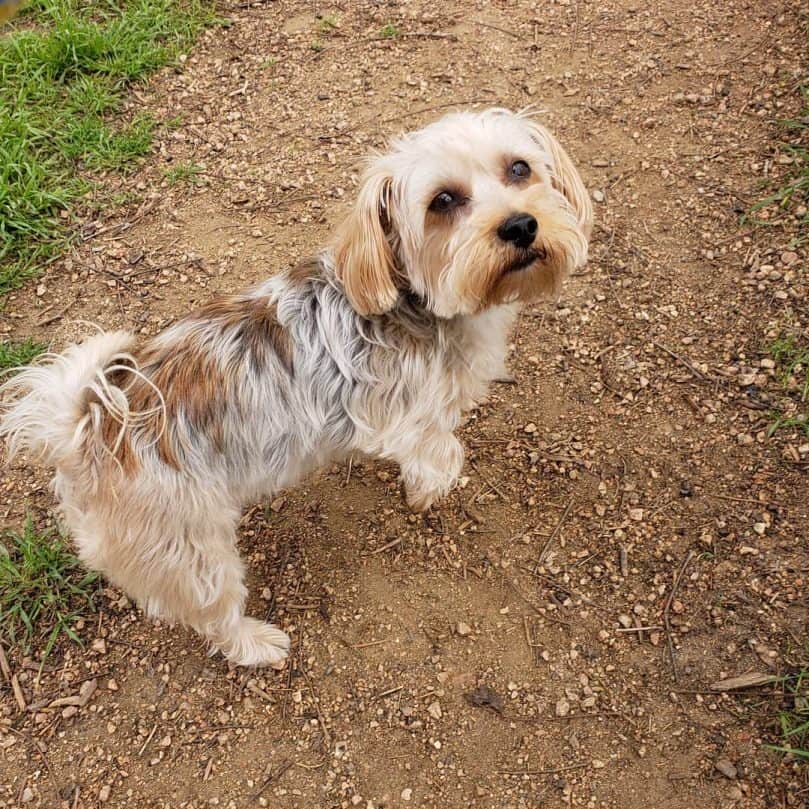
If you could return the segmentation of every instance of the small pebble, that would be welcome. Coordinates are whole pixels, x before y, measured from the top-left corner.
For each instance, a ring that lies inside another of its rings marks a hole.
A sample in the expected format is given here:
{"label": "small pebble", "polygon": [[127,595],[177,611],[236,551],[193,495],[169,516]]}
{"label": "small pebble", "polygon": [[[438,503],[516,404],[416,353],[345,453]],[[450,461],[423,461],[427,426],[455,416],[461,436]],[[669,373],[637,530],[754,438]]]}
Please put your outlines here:
{"label": "small pebble", "polygon": [[737,769],[728,759],[719,759],[715,764],[715,769],[727,778],[732,780],[736,779],[738,774]]}

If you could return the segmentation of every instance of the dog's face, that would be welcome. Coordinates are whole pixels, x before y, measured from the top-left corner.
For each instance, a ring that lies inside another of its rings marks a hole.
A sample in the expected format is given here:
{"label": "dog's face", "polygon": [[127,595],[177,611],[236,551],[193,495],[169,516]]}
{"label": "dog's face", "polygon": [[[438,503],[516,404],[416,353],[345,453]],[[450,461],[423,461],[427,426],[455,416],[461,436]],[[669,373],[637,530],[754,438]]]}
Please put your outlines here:
{"label": "dog's face", "polygon": [[495,108],[481,113],[456,113],[394,142],[387,153],[374,157],[365,170],[356,206],[338,233],[335,254],[337,272],[355,309],[362,314],[380,314],[393,308],[402,289],[412,289],[440,318],[474,313],[493,305],[513,301],[529,302],[556,292],[567,273],[585,262],[593,214],[589,197],[570,159],[550,133],[531,118]]}

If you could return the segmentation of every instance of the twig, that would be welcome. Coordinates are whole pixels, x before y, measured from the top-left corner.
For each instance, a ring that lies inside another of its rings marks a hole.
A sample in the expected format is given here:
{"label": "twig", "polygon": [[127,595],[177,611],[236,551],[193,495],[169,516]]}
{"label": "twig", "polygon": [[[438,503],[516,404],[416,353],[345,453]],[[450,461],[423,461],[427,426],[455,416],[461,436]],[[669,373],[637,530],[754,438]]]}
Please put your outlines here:
{"label": "twig", "polygon": [[386,124],[426,112],[430,112],[450,107],[486,103],[490,103],[490,98],[473,98],[465,100],[458,100],[407,111],[401,114],[377,121],[378,124]]}
{"label": "twig", "polygon": [[332,745],[331,733],[328,729],[320,707],[320,700],[318,692],[315,690],[308,673],[302,665],[299,665],[299,669],[303,675],[305,679],[314,703],[321,729],[327,749],[330,750]]}
{"label": "twig", "polygon": [[376,701],[384,698],[398,692],[403,690],[403,686],[399,686],[388,689],[373,697],[371,701]]}
{"label": "twig", "polygon": [[284,773],[292,767],[294,762],[287,760],[282,763],[275,771],[270,774],[259,789],[253,794],[252,799],[256,801],[273,782],[278,780]]}
{"label": "twig", "polygon": [[628,564],[628,556],[626,548],[624,546],[620,546],[619,551],[619,563],[622,577],[627,578],[629,573]]}
{"label": "twig", "polygon": [[458,38],[457,35],[449,33],[422,31],[424,32],[401,32],[393,36],[384,37],[384,36],[371,37],[368,41],[374,42],[383,41],[394,41],[407,38],[414,39],[442,39],[457,42]]}
{"label": "twig", "polygon": [[11,682],[12,673],[6,657],[5,651],[2,645],[0,645],[0,671],[4,676],[7,682]]}
{"label": "twig", "polygon": [[673,643],[671,637],[671,631],[669,617],[669,613],[672,603],[680,584],[684,572],[691,560],[697,554],[692,548],[688,553],[679,570],[675,578],[673,586],[666,603],[663,613],[663,619],[667,640],[668,650],[675,683],[678,682],[678,675],[676,665]]}
{"label": "twig", "polygon": [[498,486],[491,481],[474,463],[470,461],[470,465],[477,473],[505,502],[509,502],[509,499]]}
{"label": "twig", "polygon": [[616,632],[629,633],[641,632],[648,631],[658,631],[665,628],[662,626],[636,626],[627,628],[623,627],[614,629]]}
{"label": "twig", "polygon": [[11,684],[15,699],[18,705],[20,713],[26,712],[26,704],[23,692],[16,674],[11,675]]}
{"label": "twig", "polygon": [[78,300],[78,295],[64,307],[56,312],[46,317],[44,316],[37,321],[37,326],[46,326],[62,318],[73,306]]}
{"label": "twig", "polygon": [[592,720],[609,717],[621,716],[620,712],[614,711],[597,712],[589,714],[585,713],[569,714],[565,716],[545,716],[529,717],[510,714],[506,714],[505,717],[508,721],[516,721],[530,723],[562,722],[580,720]]}
{"label": "twig", "polygon": [[765,502],[756,499],[724,495],[716,493],[705,493],[706,497],[713,498],[733,502],[747,503],[754,504],[760,507],[765,508],[770,505],[782,506],[781,504],[774,501],[769,501]]}
{"label": "twig", "polygon": [[498,31],[509,36],[516,38],[521,38],[523,34],[519,34],[500,27],[490,23],[486,23],[478,20],[475,24],[482,27],[487,28]]}
{"label": "twig", "polygon": [[381,553],[394,547],[398,545],[402,542],[401,538],[396,538],[383,546],[367,553],[362,555],[366,556],[375,555]]}
{"label": "twig", "polygon": [[566,506],[554,529],[548,538],[540,553],[534,566],[534,575],[543,562],[552,544],[559,532],[575,500],[571,497]]}
{"label": "twig", "polygon": [[546,775],[555,774],[563,772],[585,768],[589,765],[585,762],[558,768],[539,770],[511,771],[509,770],[497,770],[498,774],[505,775],[516,775],[525,776]]}
{"label": "twig", "polygon": [[138,756],[142,756],[145,750],[155,734],[158,726],[156,722],[149,735],[144,743],[138,752]]}
{"label": "twig", "polygon": [[705,375],[695,368],[692,363],[682,357],[656,341],[652,341],[654,345],[682,364],[686,368],[696,377],[702,380],[706,379]]}
{"label": "twig", "polygon": [[59,784],[52,769],[49,761],[44,751],[40,746],[41,742],[36,741],[32,739],[24,733],[12,727],[8,727],[8,730],[20,737],[28,744],[34,747],[39,754],[47,770],[57,797],[61,795]]}
{"label": "twig", "polygon": [[373,641],[354,645],[352,648],[356,650],[375,646],[380,645],[387,643],[387,639],[383,639],[381,640]]}

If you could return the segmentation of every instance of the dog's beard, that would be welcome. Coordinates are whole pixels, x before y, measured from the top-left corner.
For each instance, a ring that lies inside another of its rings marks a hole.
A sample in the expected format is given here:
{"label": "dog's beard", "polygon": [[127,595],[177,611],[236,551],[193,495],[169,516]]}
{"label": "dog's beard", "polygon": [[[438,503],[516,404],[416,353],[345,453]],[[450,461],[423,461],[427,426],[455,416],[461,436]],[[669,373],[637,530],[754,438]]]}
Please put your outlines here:
{"label": "dog's beard", "polygon": [[587,240],[579,228],[572,212],[566,207],[547,204],[525,209],[536,217],[539,223],[539,232],[534,243],[524,249],[505,243],[497,237],[495,223],[500,221],[500,215],[490,223],[473,220],[463,226],[463,231],[441,245],[425,242],[425,253],[436,252],[440,268],[426,284],[431,307],[439,316],[448,317],[458,314],[471,314],[497,304],[513,302],[529,303],[557,294],[562,283],[572,270],[586,261]]}

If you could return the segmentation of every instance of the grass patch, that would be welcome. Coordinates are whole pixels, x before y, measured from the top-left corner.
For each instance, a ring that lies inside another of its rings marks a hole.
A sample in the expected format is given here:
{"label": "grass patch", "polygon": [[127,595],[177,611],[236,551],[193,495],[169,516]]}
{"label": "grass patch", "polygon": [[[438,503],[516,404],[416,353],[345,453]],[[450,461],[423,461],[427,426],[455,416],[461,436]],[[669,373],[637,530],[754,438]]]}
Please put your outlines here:
{"label": "grass patch", "polygon": [[771,437],[780,428],[797,428],[809,436],[809,344],[792,335],[788,335],[775,340],[769,347],[768,352],[775,362],[779,380],[785,395],[784,406],[771,414],[771,422],[768,433]]}
{"label": "grass patch", "polygon": [[164,175],[171,186],[183,182],[197,184],[199,175],[203,173],[203,169],[198,165],[191,163],[178,163],[171,167],[164,170]]}
{"label": "grass patch", "polygon": [[781,122],[782,139],[779,149],[781,155],[789,160],[786,173],[779,177],[778,182],[771,185],[771,193],[756,203],[741,221],[763,226],[791,227],[795,225],[797,232],[790,242],[793,247],[805,243],[809,238],[809,85],[800,88],[802,102],[800,114],[795,118]]}
{"label": "grass patch", "polygon": [[401,33],[400,29],[396,25],[389,23],[380,28],[380,37],[387,39],[391,39],[399,37]]}
{"label": "grass patch", "polygon": [[91,188],[82,173],[88,170],[121,170],[149,151],[156,122],[148,115],[137,115],[126,121],[113,121],[127,87],[173,60],[193,39],[200,27],[212,20],[204,0],[130,0],[122,5],[111,0],[91,4],[76,0],[37,0],[9,27],[0,32],[0,300],[66,247],[70,207]]}
{"label": "grass patch", "polygon": [[4,341],[0,342],[0,373],[29,363],[45,350],[45,346],[37,343],[30,339],[23,341]]}
{"label": "grass patch", "polygon": [[336,15],[330,14],[322,17],[318,23],[318,31],[322,34],[328,34],[339,26],[339,20]]}
{"label": "grass patch", "polygon": [[782,745],[772,745],[771,749],[790,754],[801,760],[809,761],[809,669],[802,669],[796,674],[785,678],[785,697],[788,707],[779,712],[778,718]]}
{"label": "grass patch", "polygon": [[80,645],[80,640],[73,627],[77,620],[94,609],[93,597],[96,574],[86,572],[70,549],[67,538],[54,528],[37,529],[29,515],[21,532],[7,534],[5,544],[0,543],[0,635],[25,653],[29,652],[33,643],[44,643],[41,656],[43,662],[63,634]]}

